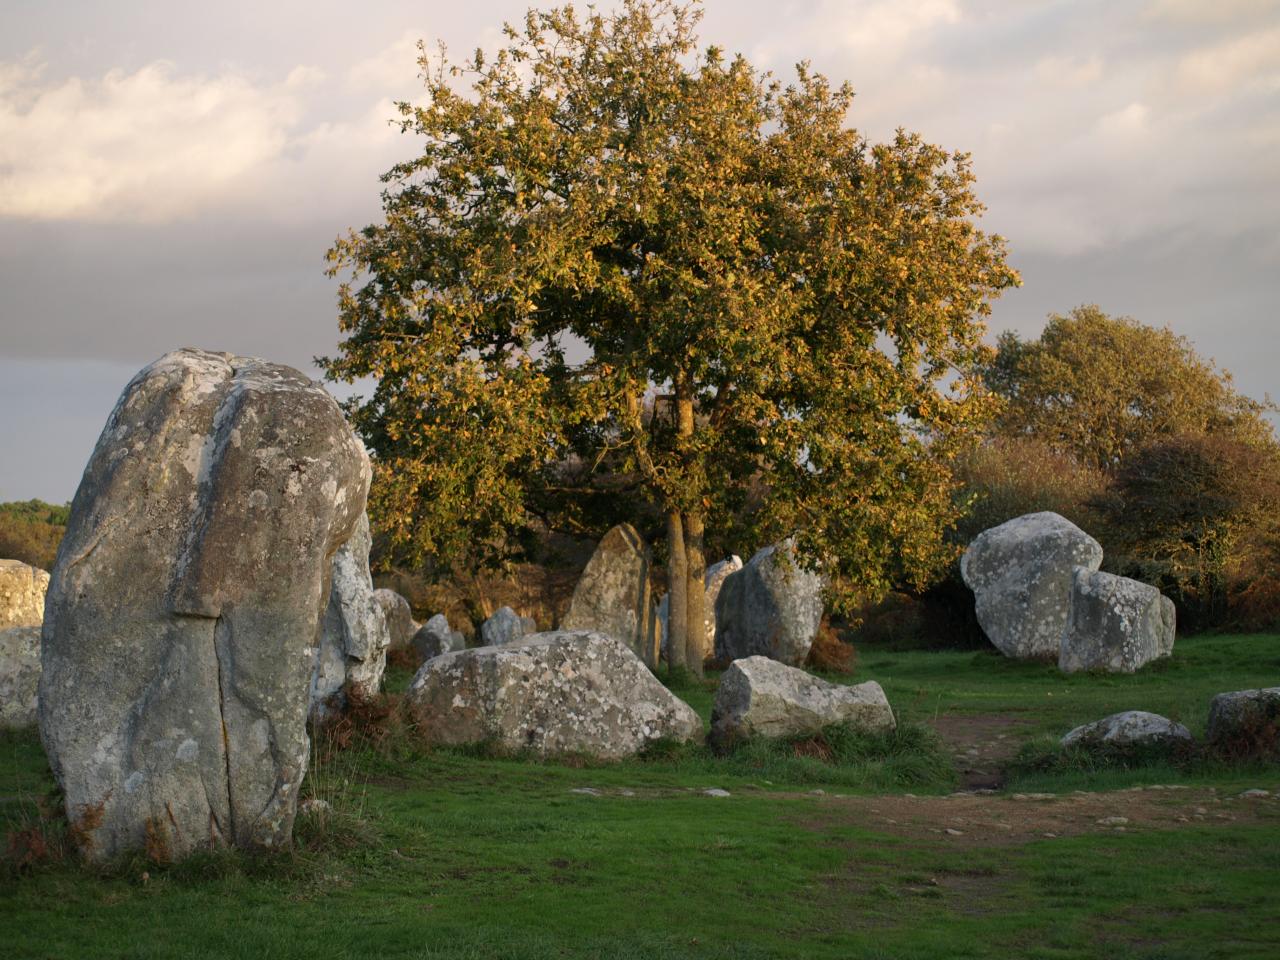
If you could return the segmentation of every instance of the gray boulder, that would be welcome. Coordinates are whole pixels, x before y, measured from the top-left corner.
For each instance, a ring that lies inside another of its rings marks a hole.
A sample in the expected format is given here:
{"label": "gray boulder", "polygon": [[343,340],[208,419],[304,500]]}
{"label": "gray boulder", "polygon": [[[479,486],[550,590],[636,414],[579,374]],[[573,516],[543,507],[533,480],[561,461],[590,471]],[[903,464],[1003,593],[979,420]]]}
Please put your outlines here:
{"label": "gray boulder", "polygon": [[793,542],[789,540],[759,550],[739,571],[729,573],[724,579],[715,606],[716,628],[715,659],[730,661],[757,655],[765,656],[796,667],[804,662],[821,623],[825,582],[821,575],[801,568],[796,561]]}
{"label": "gray boulder", "polygon": [[436,614],[427,621],[413,637],[412,645],[422,661],[428,660],[446,653],[466,649],[465,639],[462,633],[452,630],[444,614]]}
{"label": "gray boulder", "polygon": [[1150,661],[1171,654],[1175,637],[1175,611],[1173,603],[1154,587],[1134,580],[1081,567],[1075,571],[1070,598],[1067,623],[1060,640],[1059,669],[1068,673],[1089,670],[1132,673]]}
{"label": "gray boulder", "polygon": [[0,630],[12,627],[29,626],[39,626],[43,620],[46,593],[50,579],[49,573],[18,560],[0,560]]}
{"label": "gray boulder", "polygon": [[322,623],[318,655],[311,686],[311,715],[314,720],[327,719],[345,708],[348,693],[360,700],[369,700],[380,691],[390,636],[383,609],[374,596],[369,565],[369,554],[372,543],[367,515],[362,513],[353,534],[334,556],[329,600]]}
{"label": "gray boulder", "polygon": [[483,646],[501,646],[515,642],[523,637],[536,631],[536,624],[532,618],[519,616],[509,605],[500,608],[481,625],[480,632]]}
{"label": "gray boulder", "polygon": [[1071,522],[1051,511],[1021,516],[983,532],[971,542],[961,559],[961,576],[975,595],[977,619],[990,641],[1003,655],[1017,659],[1052,659],[1059,656],[1060,644],[1067,621],[1074,570],[1079,567],[1096,572],[1104,555],[1099,543]]}
{"label": "gray boulder", "polygon": [[754,736],[777,738],[814,733],[831,724],[850,723],[866,731],[893,730],[896,725],[895,717],[880,685],[872,680],[852,687],[830,683],[761,655],[735,660],[722,675],[715,697],[712,716],[712,740],[721,746]]}
{"label": "gray boulder", "polygon": [[1075,728],[1062,737],[1060,742],[1062,746],[1113,745],[1118,746],[1172,744],[1180,741],[1191,742],[1193,738],[1186,727],[1157,714],[1141,711],[1124,711]]}
{"label": "gray boulder", "polygon": [[79,486],[49,588],[43,638],[38,724],[46,752],[87,857],[102,858],[149,844],[175,856],[221,844],[273,848],[288,843],[309,751],[306,723],[321,620],[328,601],[334,554],[352,535],[364,510],[370,475],[369,459],[332,398],[317,384],[291,368],[225,354],[184,349],[161,358],[134,377],[109,417]]}
{"label": "gray boulder", "polygon": [[408,600],[393,590],[382,588],[373,592],[374,600],[382,610],[389,637],[389,652],[409,649],[413,637],[421,626],[413,619],[412,610]]}
{"label": "gray boulder", "polygon": [[[715,606],[724,583],[729,575],[742,569],[743,561],[735,554],[729,558],[718,562],[707,568],[704,577],[704,590],[705,632],[702,646],[704,658],[714,655],[716,625]],[[657,632],[661,640],[662,658],[667,658],[668,643],[667,638],[670,594],[664,594],[657,608],[658,627]]]}
{"label": "gray boulder", "polygon": [[0,627],[0,727],[26,727],[36,724],[41,651],[41,626]]}
{"label": "gray boulder", "polygon": [[561,623],[561,630],[591,630],[620,639],[652,669],[657,663],[657,633],[650,582],[651,555],[648,545],[632,526],[624,523],[611,528],[602,539],[576,585],[569,608]]}
{"label": "gray boulder", "polygon": [[512,752],[527,751],[543,756],[582,754],[609,761],[633,755],[650,742],[663,738],[689,740],[701,733],[701,722],[694,710],[671,694],[622,641],[594,631],[558,631],[534,634],[505,646],[487,646],[445,654],[423,663],[405,699],[421,735],[431,744],[448,745],[487,742]]}
{"label": "gray boulder", "polygon": [[1209,742],[1219,745],[1235,742],[1242,746],[1258,743],[1266,744],[1269,740],[1274,743],[1269,732],[1280,728],[1280,687],[1220,693],[1211,700],[1205,736]]}

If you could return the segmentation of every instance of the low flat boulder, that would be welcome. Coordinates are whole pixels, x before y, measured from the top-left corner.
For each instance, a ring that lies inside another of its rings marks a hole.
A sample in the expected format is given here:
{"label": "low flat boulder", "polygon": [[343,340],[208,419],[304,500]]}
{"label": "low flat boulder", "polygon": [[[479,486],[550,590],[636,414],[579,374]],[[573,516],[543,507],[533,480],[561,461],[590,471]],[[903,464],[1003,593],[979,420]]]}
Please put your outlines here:
{"label": "low flat boulder", "polygon": [[461,632],[452,630],[445,614],[435,614],[415,634],[412,640],[412,646],[423,662],[446,653],[466,649],[465,639]]}
{"label": "low flat boulder", "polygon": [[413,618],[411,606],[407,599],[395,591],[381,587],[373,592],[374,599],[382,611],[389,637],[388,652],[408,649],[420,626]]}
{"label": "low flat boulder", "polygon": [[611,761],[634,755],[650,742],[661,739],[690,740],[701,734],[701,722],[694,710],[667,690],[628,646],[616,638],[590,631],[556,631],[534,634],[502,646],[486,646],[444,654],[423,664],[406,694],[406,704],[421,736],[432,745],[456,745],[487,742],[512,752],[528,751],[539,756],[582,754]]}
{"label": "low flat boulder", "polygon": [[1193,738],[1189,730],[1183,725],[1156,714],[1143,711],[1124,711],[1075,728],[1062,737],[1060,742],[1062,746],[1110,745],[1117,746],[1173,744],[1179,742],[1191,742]]}
{"label": "low flat boulder", "polygon": [[12,627],[39,626],[43,620],[46,594],[51,576],[45,571],[17,560],[0,559],[0,630]]}
{"label": "low flat boulder", "polygon": [[38,692],[41,669],[41,627],[37,625],[0,628],[0,727],[18,728],[34,725],[37,721]]}
{"label": "low flat boulder", "polygon": [[1275,749],[1279,743],[1276,736],[1280,729],[1280,687],[1227,692],[1216,695],[1210,705],[1205,738],[1211,743],[1221,747],[1234,747],[1248,752],[1259,747]]}
{"label": "low flat boulder", "polygon": [[730,661],[753,656],[765,656],[796,667],[804,662],[821,623],[825,580],[820,574],[801,568],[796,560],[793,541],[788,540],[759,550],[740,570],[728,573],[723,580],[715,606],[716,629],[715,656],[717,660]]}
{"label": "low flat boulder", "polygon": [[340,712],[345,707],[348,694],[365,701],[379,693],[385,669],[390,633],[382,605],[375,599],[369,563],[372,540],[367,515],[362,514],[350,539],[338,549],[333,561],[329,600],[322,623],[319,647],[311,688],[311,714],[313,719],[322,720]]}
{"label": "low flat boulder", "polygon": [[1150,661],[1171,655],[1175,639],[1176,615],[1173,603],[1153,586],[1135,580],[1081,567],[1074,573],[1066,626],[1060,639],[1059,668],[1066,673],[1093,670],[1117,673],[1133,673]]}
{"label": "low flat boulder", "polygon": [[560,630],[588,630],[600,632],[619,639],[637,654],[652,669],[656,664],[657,627],[649,578],[651,563],[650,548],[631,524],[624,523],[611,528],[601,540],[577,583],[568,609],[561,623]]}
{"label": "low flat boulder", "polygon": [[510,606],[503,606],[482,623],[480,630],[482,644],[486,646],[500,646],[512,643],[536,631],[536,624],[532,618],[519,616]]}
{"label": "low flat boulder", "polygon": [[1039,512],[1018,517],[983,532],[971,542],[961,559],[962,580],[974,592],[977,619],[987,637],[1003,655],[1016,659],[1053,659],[1059,656],[1061,638],[1067,622],[1074,571],[1078,566],[1090,571],[1098,571],[1104,555],[1100,544],[1074,524],[1054,512]]}
{"label": "low flat boulder", "polygon": [[849,723],[865,731],[893,730],[896,725],[894,714],[880,685],[872,680],[853,686],[829,683],[799,669],[785,665],[767,657],[757,655],[734,661],[722,675],[715,697],[712,716],[712,740],[718,745],[727,745],[751,737],[781,738],[814,733],[831,724]]}

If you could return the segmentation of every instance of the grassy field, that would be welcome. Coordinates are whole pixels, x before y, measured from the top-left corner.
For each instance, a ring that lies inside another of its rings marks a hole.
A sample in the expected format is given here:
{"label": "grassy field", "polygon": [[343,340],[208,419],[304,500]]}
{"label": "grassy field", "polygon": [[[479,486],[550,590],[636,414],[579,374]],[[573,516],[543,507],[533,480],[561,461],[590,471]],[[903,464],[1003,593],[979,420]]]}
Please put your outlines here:
{"label": "grassy field", "polygon": [[[880,680],[904,722],[898,736],[877,738],[832,735],[799,745],[753,745],[722,759],[701,748],[659,748],[643,759],[612,765],[536,763],[458,751],[420,752],[400,730],[378,745],[365,735],[344,751],[322,755],[309,789],[333,805],[329,816],[301,819],[294,853],[267,859],[223,853],[162,867],[138,858],[93,871],[65,861],[0,872],[0,943],[12,958],[204,957],[591,958],[1191,958],[1280,956],[1280,802],[1237,797],[1245,788],[1280,789],[1280,767],[1212,762],[1140,765],[1133,769],[1021,769],[998,794],[953,796],[958,765],[930,728],[975,719],[1005,724],[1011,751],[1119,709],[1147,709],[1177,718],[1200,733],[1212,693],[1280,683],[1280,636],[1208,636],[1180,640],[1173,661],[1130,677],[1062,676],[1050,667],[1013,663],[989,654],[862,649],[855,681]],[[37,823],[36,803],[52,786],[35,733],[0,734],[0,830]],[[714,685],[685,682],[676,689],[706,717]]]}

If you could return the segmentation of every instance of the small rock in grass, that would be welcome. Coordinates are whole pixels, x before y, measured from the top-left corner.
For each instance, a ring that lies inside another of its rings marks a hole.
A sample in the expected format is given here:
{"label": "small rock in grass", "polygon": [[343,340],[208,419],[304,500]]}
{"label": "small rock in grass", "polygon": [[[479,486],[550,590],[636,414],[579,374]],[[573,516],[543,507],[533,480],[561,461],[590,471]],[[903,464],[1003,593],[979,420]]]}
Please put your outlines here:
{"label": "small rock in grass", "polygon": [[1123,826],[1129,824],[1129,818],[1121,816],[1107,816],[1096,821],[1097,825],[1108,826]]}
{"label": "small rock in grass", "polygon": [[573,788],[569,791],[575,794],[591,796],[600,796],[601,794],[597,788],[584,787]]}
{"label": "small rock in grass", "polygon": [[728,791],[720,788],[709,788],[702,791],[703,794],[710,797],[725,798],[732,796]]}
{"label": "small rock in grass", "polygon": [[952,828],[946,828],[945,833],[951,836],[962,836],[964,835],[962,831]]}
{"label": "small rock in grass", "polygon": [[1269,791],[1262,789],[1250,789],[1239,794],[1239,799],[1264,799],[1271,796]]}

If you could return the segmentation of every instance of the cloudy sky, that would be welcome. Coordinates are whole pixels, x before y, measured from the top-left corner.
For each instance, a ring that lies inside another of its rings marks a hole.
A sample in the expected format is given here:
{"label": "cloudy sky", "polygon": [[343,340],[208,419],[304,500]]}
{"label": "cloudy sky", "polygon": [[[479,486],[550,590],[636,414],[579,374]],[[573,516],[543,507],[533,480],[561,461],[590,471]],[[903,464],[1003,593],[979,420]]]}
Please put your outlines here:
{"label": "cloudy sky", "polygon": [[[165,0],[5,0],[0,7],[0,499],[69,500],[110,406],[136,368],[184,344],[262,356],[306,368],[336,344],[334,282],[324,276],[323,254],[337,234],[378,217],[378,174],[416,151],[414,142],[391,127],[394,101],[417,97],[416,40],[443,40],[456,55],[497,45],[501,21],[521,18],[527,0],[370,0],[358,5],[320,0],[220,0],[219,4]],[[946,147],[972,152],[989,230],[1004,234],[1026,283],[996,304],[993,328],[1038,333],[1048,313],[1088,302],[1184,333],[1252,395],[1280,394],[1276,304],[1280,287],[1280,0],[706,0],[702,36],[784,76],[802,58],[859,92],[849,123],[879,139],[903,125]]]}

